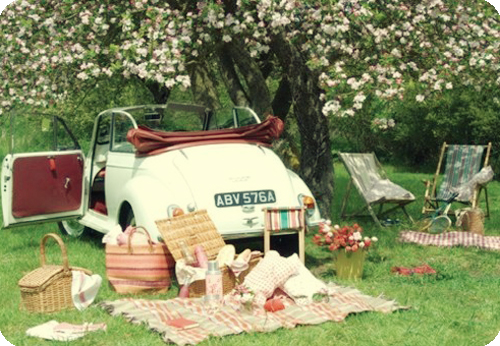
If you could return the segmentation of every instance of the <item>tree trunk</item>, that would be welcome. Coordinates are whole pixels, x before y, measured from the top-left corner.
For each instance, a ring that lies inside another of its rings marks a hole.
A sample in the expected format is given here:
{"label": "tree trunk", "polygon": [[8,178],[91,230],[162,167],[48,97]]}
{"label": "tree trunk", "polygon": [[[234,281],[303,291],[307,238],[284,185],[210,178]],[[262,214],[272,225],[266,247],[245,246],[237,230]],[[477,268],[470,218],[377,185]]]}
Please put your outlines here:
{"label": "tree trunk", "polygon": [[318,75],[310,70],[297,49],[288,42],[282,33],[273,37],[271,46],[288,78],[293,102],[293,110],[298,124],[301,137],[301,160],[300,175],[311,190],[318,203],[322,217],[331,218],[331,205],[334,188],[334,179],[333,162],[331,152],[328,121],[322,113],[323,103],[318,99],[321,91],[318,87]]}
{"label": "tree trunk", "polygon": [[244,80],[247,88],[246,93],[248,95],[250,102],[250,106],[259,116],[263,116],[268,113],[272,112],[270,92],[267,86],[266,81],[258,64],[250,55],[242,43],[236,42],[232,42],[226,45],[227,49]]}
{"label": "tree trunk", "polygon": [[188,65],[191,81],[191,88],[195,103],[201,105],[205,106],[213,110],[220,108],[220,104],[215,84],[213,82],[214,80],[206,63],[197,61],[193,61]]}
{"label": "tree trunk", "polygon": [[278,88],[274,97],[272,103],[273,114],[278,117],[282,120],[285,121],[291,107],[292,103],[292,93],[287,75],[283,75]]}
{"label": "tree trunk", "polygon": [[231,56],[225,46],[219,51],[219,63],[221,75],[223,79],[227,91],[233,103],[238,106],[249,106],[250,104],[249,98],[239,80],[238,75],[235,69],[234,62]]}
{"label": "tree trunk", "polygon": [[143,82],[146,87],[151,93],[153,97],[156,104],[166,104],[170,93],[170,90],[163,85],[153,82]]}

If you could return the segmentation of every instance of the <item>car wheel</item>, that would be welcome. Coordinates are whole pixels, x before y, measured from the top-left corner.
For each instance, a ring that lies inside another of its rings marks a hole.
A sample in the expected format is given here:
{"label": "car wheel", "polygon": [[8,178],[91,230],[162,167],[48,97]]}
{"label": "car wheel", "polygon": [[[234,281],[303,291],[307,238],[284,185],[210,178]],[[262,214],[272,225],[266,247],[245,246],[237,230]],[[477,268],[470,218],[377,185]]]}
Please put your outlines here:
{"label": "car wheel", "polygon": [[78,237],[82,235],[85,229],[85,226],[79,223],[76,219],[71,219],[73,220],[68,220],[60,222],[58,222],[58,224],[60,231],[65,233],[73,237]]}

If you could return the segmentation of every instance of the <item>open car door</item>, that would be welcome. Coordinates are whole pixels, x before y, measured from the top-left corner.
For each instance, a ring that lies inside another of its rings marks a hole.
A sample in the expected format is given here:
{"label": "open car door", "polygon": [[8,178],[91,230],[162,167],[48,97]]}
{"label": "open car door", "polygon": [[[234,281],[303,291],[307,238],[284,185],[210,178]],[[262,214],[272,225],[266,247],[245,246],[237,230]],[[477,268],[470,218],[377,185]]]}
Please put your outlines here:
{"label": "open car door", "polygon": [[[11,124],[9,152],[3,160],[1,176],[2,186],[2,197],[3,227],[9,227],[47,221],[54,221],[81,216],[84,209],[84,157],[78,143],[65,124],[63,120],[57,117],[49,118],[37,115],[26,117],[19,116],[15,119],[11,117]],[[42,150],[35,152],[14,153],[14,149],[23,151]],[[14,142],[18,137],[20,142]]]}

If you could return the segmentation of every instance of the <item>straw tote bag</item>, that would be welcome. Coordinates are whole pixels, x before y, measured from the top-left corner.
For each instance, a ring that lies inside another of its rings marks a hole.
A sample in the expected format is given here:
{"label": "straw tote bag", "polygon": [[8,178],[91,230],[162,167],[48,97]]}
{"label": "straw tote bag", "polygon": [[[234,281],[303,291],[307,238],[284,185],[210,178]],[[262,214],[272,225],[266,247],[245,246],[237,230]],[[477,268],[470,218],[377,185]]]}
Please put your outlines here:
{"label": "straw tote bag", "polygon": [[[153,243],[147,230],[142,227],[135,227],[129,236],[127,245],[106,245],[106,273],[110,286],[118,293],[124,294],[127,293],[163,293],[167,292],[171,284],[171,279],[175,273],[175,262],[167,247],[164,243]],[[147,235],[149,241],[147,245],[133,244],[133,236],[138,230]]]}

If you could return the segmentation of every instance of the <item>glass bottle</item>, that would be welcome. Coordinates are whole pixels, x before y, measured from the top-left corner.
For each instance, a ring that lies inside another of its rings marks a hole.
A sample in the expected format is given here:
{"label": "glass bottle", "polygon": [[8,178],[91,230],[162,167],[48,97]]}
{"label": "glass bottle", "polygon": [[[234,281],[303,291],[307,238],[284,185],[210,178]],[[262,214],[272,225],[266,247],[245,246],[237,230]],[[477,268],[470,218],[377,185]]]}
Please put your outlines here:
{"label": "glass bottle", "polygon": [[179,245],[181,252],[186,264],[188,265],[192,265],[196,263],[196,259],[194,257],[192,253],[185,242],[181,240],[180,242],[179,240]]}

